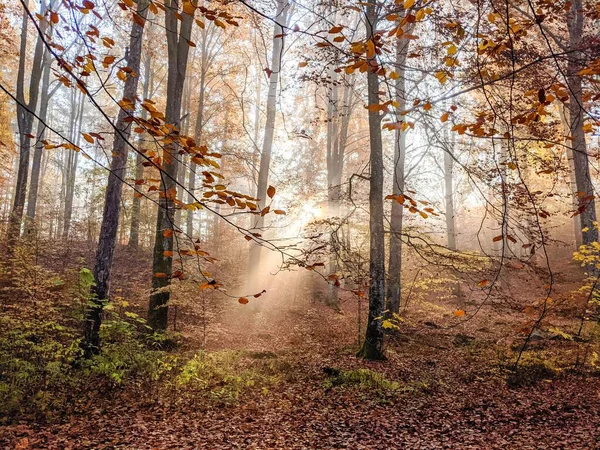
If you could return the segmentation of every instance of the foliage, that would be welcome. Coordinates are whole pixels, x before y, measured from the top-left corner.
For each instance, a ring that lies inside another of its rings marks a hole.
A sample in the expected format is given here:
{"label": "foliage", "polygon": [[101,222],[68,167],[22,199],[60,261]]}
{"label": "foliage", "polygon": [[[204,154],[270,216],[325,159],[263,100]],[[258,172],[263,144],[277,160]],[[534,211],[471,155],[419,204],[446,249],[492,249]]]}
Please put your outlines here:
{"label": "foliage", "polygon": [[191,396],[201,393],[207,395],[209,399],[227,403],[236,402],[244,391],[250,389],[257,389],[266,394],[271,386],[279,382],[288,367],[276,359],[269,358],[247,359],[245,352],[233,351],[225,351],[212,353],[199,352],[182,365],[176,378],[177,387],[186,389],[185,396]]}
{"label": "foliage", "polygon": [[388,380],[385,375],[367,368],[359,368],[348,370],[334,371],[330,377],[325,381],[326,388],[337,387],[345,387],[356,388],[360,390],[372,391],[382,394],[392,394],[400,389],[400,383]]}

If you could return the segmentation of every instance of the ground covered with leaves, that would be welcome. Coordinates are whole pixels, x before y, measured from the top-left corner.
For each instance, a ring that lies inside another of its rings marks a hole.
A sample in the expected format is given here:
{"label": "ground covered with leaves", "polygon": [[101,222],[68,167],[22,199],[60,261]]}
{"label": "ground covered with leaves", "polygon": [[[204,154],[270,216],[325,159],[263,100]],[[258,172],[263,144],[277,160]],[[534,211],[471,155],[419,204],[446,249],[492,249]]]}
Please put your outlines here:
{"label": "ground covered with leaves", "polygon": [[[585,339],[569,335],[578,325],[558,308],[552,318],[553,324],[530,336],[528,346],[522,348],[528,333],[518,329],[523,307],[516,308],[500,297],[489,299],[474,318],[467,320],[455,311],[473,310],[483,299],[474,297],[437,300],[430,296],[419,296],[402,315],[404,321],[388,337],[386,362],[368,362],[355,358],[359,339],[357,301],[350,293],[342,293],[342,314],[310,299],[310,291],[302,288],[294,293],[281,288],[276,295],[266,295],[259,307],[249,308],[234,301],[222,306],[207,325],[200,316],[182,311],[179,320],[180,334],[167,343],[135,334],[141,320],[127,301],[115,302],[113,318],[106,322],[105,352],[89,363],[76,363],[70,352],[76,353],[76,329],[35,316],[27,318],[32,328],[29,332],[8,319],[15,314],[8,301],[4,303],[3,350],[12,360],[2,366],[3,419],[0,428],[0,447],[22,449],[364,449],[387,448],[410,449],[585,449],[600,448],[600,374],[594,324],[586,324]],[[48,296],[65,289],[55,278],[48,276]],[[122,282],[123,296],[133,296],[126,283]],[[69,298],[77,298],[78,289],[70,290]],[[520,353],[517,371],[513,364]],[[133,278],[132,285],[144,282]]]}

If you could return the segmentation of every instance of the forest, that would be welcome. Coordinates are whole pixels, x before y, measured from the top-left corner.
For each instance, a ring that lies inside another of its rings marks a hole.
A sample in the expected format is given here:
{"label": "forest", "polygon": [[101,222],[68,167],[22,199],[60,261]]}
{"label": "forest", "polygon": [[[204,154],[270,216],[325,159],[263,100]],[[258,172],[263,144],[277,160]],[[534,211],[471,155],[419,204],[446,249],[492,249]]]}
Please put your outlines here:
{"label": "forest", "polygon": [[600,449],[600,248],[596,193],[600,186],[600,2],[585,0],[0,0],[0,448],[16,449]]}

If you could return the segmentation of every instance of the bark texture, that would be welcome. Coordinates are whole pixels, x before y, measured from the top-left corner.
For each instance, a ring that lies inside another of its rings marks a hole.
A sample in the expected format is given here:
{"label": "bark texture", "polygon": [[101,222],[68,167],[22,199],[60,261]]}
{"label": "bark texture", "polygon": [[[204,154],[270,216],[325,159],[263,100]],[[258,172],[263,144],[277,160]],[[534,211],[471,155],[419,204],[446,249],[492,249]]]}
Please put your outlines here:
{"label": "bark texture", "polygon": [[[387,299],[386,308],[390,314],[399,313],[401,300],[402,241],[401,236],[403,225],[403,204],[393,200],[391,208],[389,248]],[[403,194],[405,183],[406,132],[397,128],[395,137],[393,183],[393,195]],[[396,103],[398,102],[398,111],[406,110],[406,84],[404,67],[410,44],[410,40],[398,39],[396,49],[396,71],[399,76],[396,81],[395,88]]]}
{"label": "bark texture", "polygon": [[[93,273],[95,283],[92,288],[93,304],[88,310],[86,319],[85,342],[85,350],[88,355],[92,354],[100,349],[100,329],[102,314],[102,308],[109,296],[110,288],[110,277],[118,229],[123,181],[126,169],[129,147],[128,141],[131,133],[131,122],[126,121],[134,111],[121,108],[115,126],[111,163],[107,186],[99,240]],[[135,101],[139,79],[144,25],[147,12],[147,2],[143,0],[138,0],[138,14],[143,21],[132,20],[127,65],[136,76],[128,76],[123,89],[123,98],[131,100],[135,106]]]}
{"label": "bark texture", "polygon": [[[176,182],[178,170],[178,148],[175,142],[164,147],[163,152],[163,164],[161,176],[160,196],[157,217],[153,259],[152,293],[149,300],[148,323],[154,330],[166,330],[168,322],[168,303],[170,296],[168,289],[171,281],[172,265],[172,256],[174,240],[174,217],[175,213],[174,202],[177,190]],[[180,4],[177,0],[166,0],[165,25],[167,41],[168,62],[167,91],[165,118],[166,123],[171,124],[178,134],[180,124],[183,89],[187,68],[190,47],[188,43],[190,39],[195,8],[191,15],[186,12],[181,13],[181,21],[177,17]]]}
{"label": "bark texture", "polygon": [[[585,110],[583,99],[582,78],[578,73],[582,68],[582,54],[580,50],[583,33],[584,14],[582,0],[573,0],[567,15],[567,22],[569,34],[569,49],[567,73],[567,81],[569,89],[569,127],[572,141],[573,163],[577,188],[578,203],[578,211],[582,228],[588,230],[582,234],[583,244],[588,245],[598,240],[598,231],[595,225],[596,219],[596,212],[594,190],[590,175],[587,147],[584,129]],[[597,273],[596,267],[589,267],[592,272]]]}
{"label": "bark texture", "polygon": [[[43,42],[42,37],[38,35],[33,58],[33,65],[30,71],[26,71],[27,49],[27,33],[29,17],[28,12],[29,3],[27,0],[22,17],[22,30],[20,40],[20,52],[17,79],[17,120],[19,132],[19,158],[14,198],[7,233],[7,242],[11,249],[20,236],[26,197],[29,169],[32,131],[35,111],[37,107],[42,73],[43,49]],[[26,100],[25,91],[25,73],[31,73],[28,90],[29,96]],[[47,5],[45,0],[41,4],[40,13],[43,17],[47,10]],[[47,26],[47,21],[40,21],[40,32],[45,33]]]}
{"label": "bark texture", "polygon": [[[277,0],[277,10],[275,18],[273,41],[272,57],[269,80],[269,86],[267,100],[265,131],[263,141],[260,163],[257,190],[258,205],[260,210],[264,208],[266,203],[270,165],[274,136],[276,112],[277,92],[281,68],[281,58],[284,46],[283,25],[287,24],[288,15],[290,4],[285,0]],[[260,264],[261,246],[253,242],[250,250],[249,267],[249,272],[251,276],[258,268]],[[255,228],[259,233],[263,230],[265,221],[263,216],[259,215],[257,218]]]}
{"label": "bark texture", "polygon": [[[379,112],[369,110],[370,160],[370,180],[369,203],[370,260],[369,265],[370,280],[369,295],[369,308],[367,328],[364,342],[358,356],[366,359],[375,360],[384,359],[383,346],[384,342],[384,331],[381,318],[384,312],[385,298],[385,249],[383,215],[383,154],[381,128],[381,116]],[[377,72],[373,70],[373,66],[377,67],[375,55],[370,61],[371,67],[367,72],[368,86],[368,99],[369,105],[379,104],[379,81]],[[376,27],[376,7],[372,4],[368,4],[366,22],[367,39],[373,40]]]}

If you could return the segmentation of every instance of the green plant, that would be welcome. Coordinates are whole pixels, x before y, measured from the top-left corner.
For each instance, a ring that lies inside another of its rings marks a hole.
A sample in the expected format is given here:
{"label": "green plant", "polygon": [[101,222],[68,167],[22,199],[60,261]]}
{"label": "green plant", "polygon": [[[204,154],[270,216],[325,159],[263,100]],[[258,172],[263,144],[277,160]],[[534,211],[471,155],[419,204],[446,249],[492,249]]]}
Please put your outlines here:
{"label": "green plant", "polygon": [[398,382],[388,380],[383,374],[364,368],[359,368],[350,370],[334,371],[330,374],[333,376],[328,377],[325,382],[326,388],[339,387],[343,386],[386,393],[393,393],[399,390],[400,386]]}

